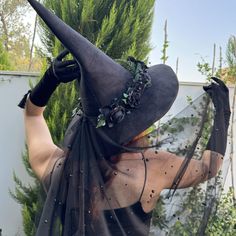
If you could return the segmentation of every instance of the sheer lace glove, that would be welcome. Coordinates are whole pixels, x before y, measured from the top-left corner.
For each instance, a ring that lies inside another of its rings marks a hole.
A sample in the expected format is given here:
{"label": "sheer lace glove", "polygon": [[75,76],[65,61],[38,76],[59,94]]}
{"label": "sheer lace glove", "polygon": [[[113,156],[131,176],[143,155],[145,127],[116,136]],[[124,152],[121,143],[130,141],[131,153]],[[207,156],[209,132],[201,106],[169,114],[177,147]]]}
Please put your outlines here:
{"label": "sheer lace glove", "polygon": [[223,155],[225,154],[226,147],[227,143],[227,134],[231,112],[230,111],[229,95],[229,91],[224,82],[219,79],[215,77],[212,77],[213,82],[208,86],[204,86],[203,89],[207,92],[211,99],[214,105],[215,109],[215,114],[213,127],[211,135],[207,145],[207,149],[210,150],[217,152]]}
{"label": "sheer lace glove", "polygon": [[63,61],[64,58],[69,54],[69,50],[64,50],[55,58],[51,65],[45,73],[43,77],[35,87],[32,91],[30,89],[25,95],[21,101],[18,106],[22,108],[24,108],[28,94],[30,94],[30,99],[33,104],[37,106],[42,107],[46,105],[48,101],[52,94],[60,83],[67,83],[80,78],[80,69],[78,63],[74,60],[67,60]]}

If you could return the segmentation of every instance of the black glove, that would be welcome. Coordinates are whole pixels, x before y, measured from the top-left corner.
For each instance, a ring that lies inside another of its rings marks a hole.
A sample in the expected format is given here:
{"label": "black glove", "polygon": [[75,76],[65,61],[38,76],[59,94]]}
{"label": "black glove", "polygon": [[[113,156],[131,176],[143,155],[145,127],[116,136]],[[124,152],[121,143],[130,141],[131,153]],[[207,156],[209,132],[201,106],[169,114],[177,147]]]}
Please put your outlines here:
{"label": "black glove", "polygon": [[63,58],[70,53],[68,50],[64,50],[56,57],[52,63],[52,64],[45,73],[43,77],[35,87],[32,91],[30,89],[25,95],[21,101],[18,106],[24,109],[27,97],[27,96],[30,92],[30,99],[33,104],[42,107],[46,105],[48,101],[52,94],[60,83],[67,83],[80,78],[80,69],[78,64],[75,60],[71,60],[63,61]]}
{"label": "black glove", "polygon": [[231,112],[230,111],[229,95],[229,91],[224,82],[219,79],[215,77],[212,77],[213,82],[208,86],[204,86],[203,88],[209,95],[214,105],[215,109],[215,114],[213,127],[211,135],[207,145],[206,149],[214,151],[224,155],[225,153],[227,142],[227,134]]}
{"label": "black glove", "polygon": [[219,79],[215,77],[210,78],[216,82],[217,83],[210,83],[212,84],[208,86],[204,86],[203,89],[208,93],[211,98],[215,108],[216,112],[221,112],[219,111],[223,110],[225,123],[227,125],[227,129],[228,127],[231,113],[230,108],[229,95],[229,91],[227,87],[222,80]]}
{"label": "black glove", "polygon": [[78,63],[77,64],[76,60],[71,60],[63,61],[63,57],[64,59],[69,53],[70,52],[66,49],[65,48],[54,60],[51,66],[46,73],[49,73],[51,78],[58,82],[58,85],[60,82],[65,83],[70,82],[80,77],[80,71]]}

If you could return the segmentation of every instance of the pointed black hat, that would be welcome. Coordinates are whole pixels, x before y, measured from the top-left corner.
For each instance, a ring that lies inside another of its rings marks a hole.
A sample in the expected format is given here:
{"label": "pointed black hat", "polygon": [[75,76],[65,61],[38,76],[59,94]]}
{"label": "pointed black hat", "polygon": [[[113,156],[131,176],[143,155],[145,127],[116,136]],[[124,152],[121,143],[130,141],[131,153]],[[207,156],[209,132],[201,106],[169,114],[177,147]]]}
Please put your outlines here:
{"label": "pointed black hat", "polygon": [[[108,107],[114,100],[114,98],[121,98],[123,94],[127,91],[127,85],[132,81],[133,77],[129,70],[117,63],[90,42],[80,34],[69,26],[38,2],[34,0],[27,0],[55,35],[72,54],[81,66],[81,70],[83,75],[81,79],[80,89],[80,93],[82,101],[82,105],[85,115],[91,119],[96,127],[97,119],[103,107]],[[143,72],[147,73],[151,84],[142,94],[138,107],[131,110],[122,120],[111,127],[107,125],[96,129],[104,131],[107,136],[119,144],[124,144],[128,142],[138,134],[146,129],[156,121],[160,119],[170,108],[176,98],[178,91],[178,81],[175,73],[169,66],[161,64],[149,67]]]}

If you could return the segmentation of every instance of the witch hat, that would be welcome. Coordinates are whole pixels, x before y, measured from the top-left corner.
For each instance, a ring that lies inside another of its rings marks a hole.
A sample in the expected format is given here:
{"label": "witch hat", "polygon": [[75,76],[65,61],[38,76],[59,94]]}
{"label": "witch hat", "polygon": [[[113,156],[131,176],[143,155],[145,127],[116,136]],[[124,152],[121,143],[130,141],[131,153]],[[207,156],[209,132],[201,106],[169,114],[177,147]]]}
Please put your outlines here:
{"label": "witch hat", "polygon": [[[117,63],[90,42],[80,34],[69,26],[38,2],[34,0],[27,0],[55,35],[71,53],[80,65],[82,73],[80,85],[80,92],[84,114],[93,122],[95,127],[97,124],[97,119],[104,107],[114,109],[108,114],[116,112],[117,107],[110,108],[109,104],[114,104],[114,98],[120,98],[127,90],[127,85],[132,81],[133,77],[129,70]],[[106,125],[97,129],[103,132],[114,141],[121,145],[130,141],[137,135],[146,129],[156,121],[160,119],[170,108],[176,98],[178,91],[178,81],[175,73],[169,66],[161,64],[155,65],[145,69],[142,73],[146,73],[146,77],[150,77],[150,86],[143,92],[138,107],[133,109],[126,115],[112,126]],[[121,113],[122,106],[117,110]]]}

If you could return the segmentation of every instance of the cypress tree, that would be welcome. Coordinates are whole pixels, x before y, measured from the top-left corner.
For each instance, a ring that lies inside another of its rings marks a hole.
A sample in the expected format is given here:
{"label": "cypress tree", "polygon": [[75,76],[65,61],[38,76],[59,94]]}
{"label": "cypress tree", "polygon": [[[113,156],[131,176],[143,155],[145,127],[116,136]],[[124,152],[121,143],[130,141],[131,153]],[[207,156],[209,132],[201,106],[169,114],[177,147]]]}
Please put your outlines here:
{"label": "cypress tree", "polygon": [[[50,9],[65,22],[91,41],[94,44],[114,59],[126,59],[130,54],[140,60],[146,60],[151,49],[149,38],[150,38],[154,7],[155,0],[60,0],[44,0],[43,4]],[[67,84],[61,84],[54,93],[50,100],[44,113],[44,115],[52,135],[55,144],[60,145],[66,128],[71,118],[72,112],[76,105],[79,96],[78,85],[78,81]],[[37,199],[37,195],[44,197],[42,189],[38,181],[33,174],[28,162],[28,154],[26,150],[23,160],[27,170],[35,180],[34,186],[24,186],[20,180],[14,174],[14,179],[16,184],[15,193],[11,193],[18,203],[22,205],[23,224],[25,233],[28,236],[34,235],[35,231],[35,220],[37,213],[41,211],[42,206],[41,201]],[[40,20],[40,36],[44,46],[44,50],[45,55],[56,56],[64,47],[49,30],[45,24]]]}
{"label": "cypress tree", "polygon": [[2,43],[0,40],[0,70],[11,70],[12,68],[10,62],[8,53],[4,48]]}
{"label": "cypress tree", "polygon": [[[57,15],[73,28],[77,30],[94,44],[101,49],[111,57],[116,59],[126,58],[129,54],[140,60],[145,60],[150,52],[151,48],[149,41],[153,16],[153,9],[155,0],[95,0],[64,0],[60,1],[54,0],[44,0],[45,6],[53,10],[53,12]],[[54,35],[50,32],[45,24],[40,20],[41,39],[48,53],[54,54],[61,50],[61,45]]]}

